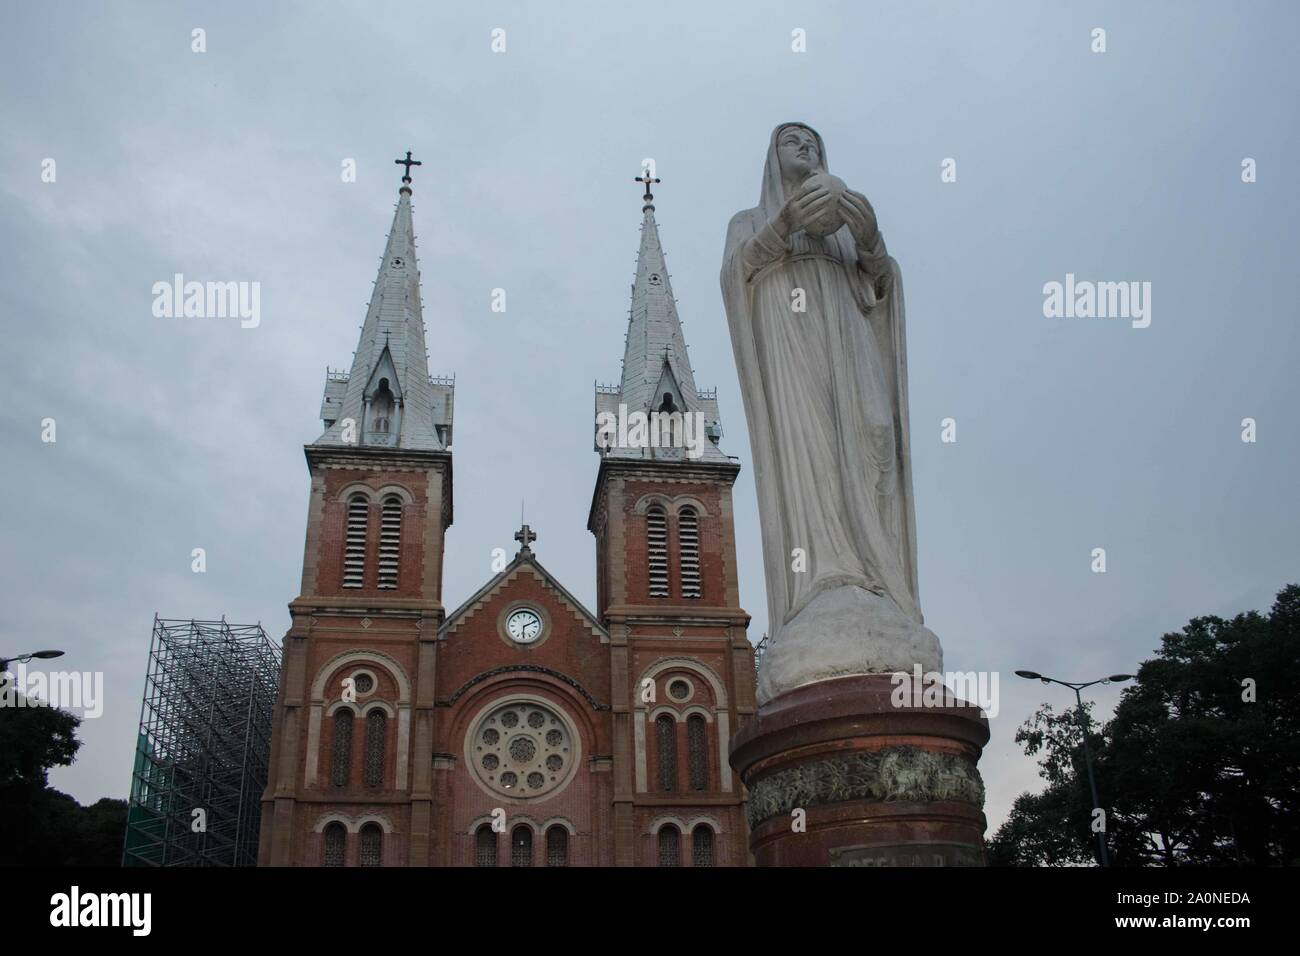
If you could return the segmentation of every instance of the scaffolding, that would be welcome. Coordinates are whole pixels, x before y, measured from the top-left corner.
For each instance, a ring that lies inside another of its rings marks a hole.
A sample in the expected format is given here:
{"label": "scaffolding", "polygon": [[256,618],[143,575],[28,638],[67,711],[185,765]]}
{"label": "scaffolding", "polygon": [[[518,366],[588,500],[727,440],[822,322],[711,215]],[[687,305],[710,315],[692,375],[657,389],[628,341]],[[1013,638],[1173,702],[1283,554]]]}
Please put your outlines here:
{"label": "scaffolding", "polygon": [[280,651],[259,625],[232,625],[224,621],[164,620],[155,615],[134,767],[123,856],[123,866],[247,866],[256,865],[261,797],[267,782],[273,708],[280,675]]}

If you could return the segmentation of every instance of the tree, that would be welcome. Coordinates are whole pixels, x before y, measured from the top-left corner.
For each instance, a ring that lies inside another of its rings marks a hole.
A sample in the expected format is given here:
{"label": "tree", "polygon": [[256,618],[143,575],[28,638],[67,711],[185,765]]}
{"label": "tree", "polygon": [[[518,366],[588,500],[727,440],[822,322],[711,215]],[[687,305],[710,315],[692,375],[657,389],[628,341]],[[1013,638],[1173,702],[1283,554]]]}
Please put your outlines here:
{"label": "tree", "polygon": [[27,698],[9,691],[0,707],[0,845],[8,862],[53,866],[66,865],[119,866],[126,819],[126,801],[106,798],[84,808],[71,797],[48,786],[48,771],[55,766],[70,766],[81,744],[74,735],[81,719],[51,706],[33,705]]}
{"label": "tree", "polygon": [[[1300,585],[1282,589],[1267,617],[1253,611],[1228,620],[1215,617],[1194,618],[1178,633],[1164,634],[1158,655],[1140,666],[1135,684],[1125,690],[1113,718],[1100,730],[1093,726],[1084,705],[1102,802],[1107,811],[1106,838],[1114,865],[1271,865],[1300,863]],[[1049,785],[1041,795],[1022,794],[1008,819],[989,843],[990,860],[1005,865],[1068,865],[1095,859],[1096,840],[1089,827],[1091,813],[1077,707],[1056,715],[1046,704],[1016,733],[1028,756],[1039,755],[1040,774]]]}

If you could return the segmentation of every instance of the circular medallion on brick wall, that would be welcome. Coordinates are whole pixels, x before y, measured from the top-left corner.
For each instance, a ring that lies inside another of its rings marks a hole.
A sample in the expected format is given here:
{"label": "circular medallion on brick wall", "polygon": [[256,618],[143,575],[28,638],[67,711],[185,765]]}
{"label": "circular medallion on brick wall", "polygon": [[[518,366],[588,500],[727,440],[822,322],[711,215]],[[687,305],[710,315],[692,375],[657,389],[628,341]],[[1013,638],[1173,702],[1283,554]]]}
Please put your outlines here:
{"label": "circular medallion on brick wall", "polygon": [[466,760],[472,776],[488,792],[518,800],[554,795],[570,781],[580,759],[580,746],[572,723],[560,709],[538,698],[522,697],[489,704],[472,723],[466,741]]}

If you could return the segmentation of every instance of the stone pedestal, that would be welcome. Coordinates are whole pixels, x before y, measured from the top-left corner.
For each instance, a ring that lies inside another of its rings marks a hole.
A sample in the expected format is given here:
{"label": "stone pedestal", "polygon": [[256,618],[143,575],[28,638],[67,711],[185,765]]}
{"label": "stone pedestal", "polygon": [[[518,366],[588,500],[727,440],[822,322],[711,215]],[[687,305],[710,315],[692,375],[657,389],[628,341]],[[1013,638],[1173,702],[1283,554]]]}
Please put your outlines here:
{"label": "stone pedestal", "polygon": [[979,708],[951,698],[924,706],[920,687],[913,693],[910,677],[903,707],[892,675],[842,677],[797,688],[768,701],[732,740],[730,762],[747,786],[751,849],[758,866],[984,866],[984,790],[976,765],[990,732]]}

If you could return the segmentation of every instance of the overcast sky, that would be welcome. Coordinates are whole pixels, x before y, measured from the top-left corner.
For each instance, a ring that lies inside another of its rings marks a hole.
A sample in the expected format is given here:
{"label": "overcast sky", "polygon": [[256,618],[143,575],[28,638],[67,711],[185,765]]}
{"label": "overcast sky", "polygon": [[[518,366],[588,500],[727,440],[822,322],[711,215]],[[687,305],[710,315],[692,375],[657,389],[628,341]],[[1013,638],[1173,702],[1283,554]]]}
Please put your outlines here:
{"label": "overcast sky", "polygon": [[[153,614],[261,623],[278,642],[299,587],[309,482],[301,446],[317,437],[325,366],[349,368],[396,199],[396,156],[415,151],[415,221],[433,374],[456,374],[455,522],[447,537],[446,604],[456,607],[489,577],[492,548],[512,550],[523,497],[541,561],[588,605],[594,604],[594,543],[585,525],[597,463],[592,445],[592,381],[617,381],[640,221],[639,163],[656,159],[658,220],[698,384],[718,387],[727,451],[743,461],[735,508],[742,595],[756,641],[767,625],[750,449],[717,280],[728,218],[756,203],[767,140],[775,123],[802,119],[824,135],[831,170],[870,198],[905,281],[922,607],[952,669],[1001,672],[1001,705],[982,764],[991,834],[1021,790],[1039,788],[1035,765],[1012,741],[1015,728],[1044,700],[1064,707],[1068,693],[1011,677],[1017,667],[1080,680],[1132,669],[1191,616],[1267,608],[1281,586],[1300,579],[1295,272],[1298,226],[1295,38],[1300,22],[1295,4],[547,3],[416,4],[40,3],[0,11],[0,316],[3,320],[0,497],[0,654],[51,646],[68,651],[59,667],[105,673],[105,714],[82,725],[79,759],[50,780],[82,801],[127,794]],[[190,279],[260,282],[262,320],[154,318],[151,286],[180,272]],[[1151,283],[1151,321],[1043,317],[1043,284],[1066,277]],[[490,311],[491,289],[507,289],[508,312]],[[956,419],[957,443],[941,443],[941,419]],[[207,573],[191,573],[193,548],[207,549]],[[1258,421],[1258,441],[1240,441],[1244,417]],[[1243,158],[1257,160],[1258,182],[1242,183]],[[940,163],[954,157],[958,181],[941,183]],[[43,418],[57,420],[57,442],[41,442]],[[490,51],[492,29],[505,29],[507,53]],[[807,53],[791,52],[793,29],[807,31]],[[206,29],[206,53],[191,52],[193,28]],[[1095,27],[1106,29],[1106,53],[1090,52]],[[1106,548],[1107,573],[1091,571],[1096,547]],[[357,161],[357,182],[340,181],[346,158]],[[56,182],[41,182],[44,159],[56,160]],[[1120,690],[1095,691],[1103,715]]]}

